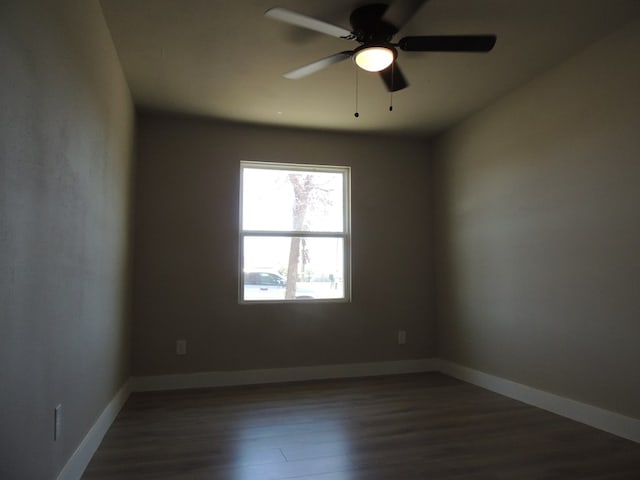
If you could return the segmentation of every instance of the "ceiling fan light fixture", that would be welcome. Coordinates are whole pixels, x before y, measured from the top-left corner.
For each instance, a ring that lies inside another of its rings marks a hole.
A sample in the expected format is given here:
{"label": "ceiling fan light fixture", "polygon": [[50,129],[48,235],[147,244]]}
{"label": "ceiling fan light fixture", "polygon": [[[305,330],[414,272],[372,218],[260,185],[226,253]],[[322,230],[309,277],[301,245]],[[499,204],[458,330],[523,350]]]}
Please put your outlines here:
{"label": "ceiling fan light fixture", "polygon": [[354,54],[354,62],[361,68],[370,72],[378,72],[384,70],[392,64],[397,55],[396,50],[392,47],[377,45],[364,45],[356,50]]}

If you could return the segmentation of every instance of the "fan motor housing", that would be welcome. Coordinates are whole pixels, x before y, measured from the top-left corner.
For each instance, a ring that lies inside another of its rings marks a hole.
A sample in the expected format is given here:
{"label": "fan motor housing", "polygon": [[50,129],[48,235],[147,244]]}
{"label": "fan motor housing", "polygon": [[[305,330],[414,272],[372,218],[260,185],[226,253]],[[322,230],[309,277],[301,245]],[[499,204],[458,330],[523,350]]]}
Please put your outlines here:
{"label": "fan motor housing", "polygon": [[381,43],[385,44],[389,42],[395,33],[397,33],[397,28],[387,22],[383,21],[382,18],[388,7],[388,4],[369,4],[358,8],[353,11],[350,17],[350,22],[357,41],[361,43]]}

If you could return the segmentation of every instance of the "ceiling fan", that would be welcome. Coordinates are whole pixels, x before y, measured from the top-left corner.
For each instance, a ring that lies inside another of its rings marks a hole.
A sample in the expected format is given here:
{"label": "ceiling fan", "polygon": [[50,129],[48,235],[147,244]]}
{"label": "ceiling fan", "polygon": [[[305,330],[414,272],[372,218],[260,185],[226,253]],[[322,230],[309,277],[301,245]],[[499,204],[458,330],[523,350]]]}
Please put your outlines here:
{"label": "ceiling fan", "polygon": [[298,68],[284,74],[285,78],[294,79],[302,78],[337,63],[352,57],[358,66],[368,71],[379,73],[388,90],[392,92],[404,89],[409,85],[397,64],[398,50],[414,52],[489,52],[496,43],[496,35],[452,35],[406,36],[396,43],[392,42],[393,37],[413,16],[426,0],[397,0],[390,5],[378,3],[365,5],[357,8],[350,15],[351,30],[335,25],[280,7],[270,9],[265,12],[266,17],[342,39],[358,41],[361,45],[352,50],[342,51]]}

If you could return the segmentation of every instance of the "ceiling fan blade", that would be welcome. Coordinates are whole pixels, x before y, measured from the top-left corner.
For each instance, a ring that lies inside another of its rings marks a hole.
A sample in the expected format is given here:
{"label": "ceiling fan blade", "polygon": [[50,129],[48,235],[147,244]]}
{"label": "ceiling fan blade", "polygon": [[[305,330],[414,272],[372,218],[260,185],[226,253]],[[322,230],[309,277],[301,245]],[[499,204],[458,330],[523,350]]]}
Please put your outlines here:
{"label": "ceiling fan blade", "polygon": [[308,16],[280,7],[276,7],[265,11],[265,16],[282,22],[305,28],[336,37],[341,38],[350,39],[354,38],[352,34],[349,30]]}
{"label": "ceiling fan blade", "polygon": [[384,70],[380,71],[379,73],[386,86],[388,91],[393,92],[401,90],[405,88],[409,85],[396,61],[388,67]]}
{"label": "ceiling fan blade", "polygon": [[305,77],[339,62],[351,57],[354,51],[345,51],[324,58],[291,71],[284,74],[284,77],[290,79],[299,79]]}
{"label": "ceiling fan blade", "polygon": [[399,42],[398,45],[401,50],[408,51],[457,52],[488,52],[494,47],[497,37],[494,35],[460,35],[456,36],[410,36],[402,38]]}
{"label": "ceiling fan blade", "polygon": [[394,26],[399,30],[411,19],[427,0],[396,0],[389,6],[382,17],[382,20]]}

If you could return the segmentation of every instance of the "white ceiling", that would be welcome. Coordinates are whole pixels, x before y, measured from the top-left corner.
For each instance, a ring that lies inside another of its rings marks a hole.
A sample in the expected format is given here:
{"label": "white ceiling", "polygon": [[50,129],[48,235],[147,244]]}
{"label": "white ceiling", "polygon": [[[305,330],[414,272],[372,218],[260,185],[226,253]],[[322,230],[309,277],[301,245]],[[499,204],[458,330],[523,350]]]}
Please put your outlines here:
{"label": "white ceiling", "polygon": [[102,0],[102,6],[136,104],[143,108],[191,114],[234,121],[322,129],[429,135],[445,129],[595,41],[640,13],[640,0],[428,0],[393,40],[410,35],[495,33],[498,38],[494,51],[485,54],[400,52],[398,61],[411,86],[393,95],[394,112],[388,110],[390,97],[378,75],[359,71],[358,120],[354,117],[356,97],[355,66],[348,60],[300,80],[289,80],[282,77],[283,73],[336,52],[353,49],[358,43],[320,34],[265,18],[263,14],[269,7],[280,6],[350,29],[348,18],[353,8],[370,2],[327,0]]}

